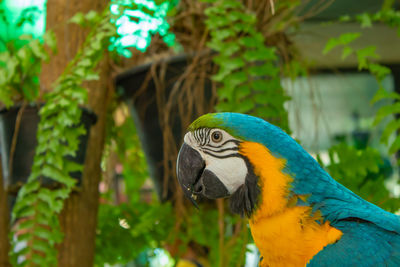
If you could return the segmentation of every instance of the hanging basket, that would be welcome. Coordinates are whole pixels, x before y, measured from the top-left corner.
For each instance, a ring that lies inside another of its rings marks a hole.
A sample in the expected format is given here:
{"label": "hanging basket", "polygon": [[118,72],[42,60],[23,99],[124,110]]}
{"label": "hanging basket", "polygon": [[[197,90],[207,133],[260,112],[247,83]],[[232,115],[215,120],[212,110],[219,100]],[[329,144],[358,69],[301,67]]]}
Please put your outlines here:
{"label": "hanging basket", "polygon": [[[26,106],[23,111],[20,118],[18,134],[16,138],[15,146],[12,144],[15,131],[18,114],[21,108],[20,106],[15,106],[8,109],[4,109],[0,110],[0,144],[4,186],[10,195],[16,195],[19,189],[27,180],[30,174],[37,144],[36,132],[40,118],[39,112],[40,106]],[[86,148],[91,126],[96,122],[96,115],[87,109],[82,108],[81,124],[83,124],[86,130],[86,134],[79,137],[80,145],[75,157],[67,157],[65,158],[80,164],[84,163],[86,152]],[[42,186],[53,188],[57,187],[58,183],[53,180],[45,177],[42,181]],[[81,184],[82,172],[74,172],[70,175],[77,180],[77,185]]]}

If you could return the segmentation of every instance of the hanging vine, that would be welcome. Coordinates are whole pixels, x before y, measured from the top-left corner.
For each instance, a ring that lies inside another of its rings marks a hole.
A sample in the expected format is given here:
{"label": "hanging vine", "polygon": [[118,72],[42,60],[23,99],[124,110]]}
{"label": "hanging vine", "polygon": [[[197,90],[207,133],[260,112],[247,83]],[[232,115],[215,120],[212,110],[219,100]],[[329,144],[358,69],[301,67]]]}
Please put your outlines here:
{"label": "hanging vine", "polygon": [[[383,81],[387,76],[391,74],[391,69],[378,62],[380,56],[376,52],[376,46],[372,45],[364,47],[360,49],[355,49],[351,46],[353,42],[362,36],[362,32],[351,32],[342,34],[338,37],[330,39],[327,43],[323,52],[325,54],[337,47],[342,47],[342,60],[352,55],[357,58],[359,70],[368,70],[376,79],[379,88],[372,100],[372,104],[384,99],[388,100],[389,104],[380,107],[376,114],[373,126],[376,126],[385,119],[388,121],[381,136],[381,142],[389,146],[389,154],[393,154],[400,150],[400,135],[397,134],[395,138],[391,139],[392,135],[400,130],[400,119],[395,115],[400,113],[400,95],[396,92],[390,92],[383,86]],[[388,3],[383,6],[382,10],[374,14],[365,13],[358,15],[353,18],[349,16],[342,17],[339,21],[346,22],[353,20],[359,23],[361,27],[367,28],[372,27],[373,23],[382,23],[390,27],[397,29],[397,33],[400,38],[400,12],[391,8],[390,1],[385,1]]]}
{"label": "hanging vine", "polygon": [[218,111],[232,111],[252,114],[263,118],[289,132],[287,112],[284,107],[284,103],[290,99],[286,94],[281,85],[280,74],[280,69],[278,65],[278,57],[274,47],[266,46],[263,35],[256,28],[257,17],[239,1],[231,0],[217,0],[206,10],[207,19],[206,24],[210,31],[211,39],[207,46],[219,53],[214,58],[214,62],[220,67],[217,74],[213,76],[213,80],[221,84],[217,91],[219,102],[216,107]]}
{"label": "hanging vine", "polygon": [[[82,85],[83,81],[95,80],[99,78],[94,70],[104,55],[104,51],[108,48],[110,37],[116,35],[115,27],[110,22],[111,16],[108,8],[101,14],[91,11],[85,15],[80,13],[76,14],[70,21],[83,26],[88,26],[92,28],[83,46],[53,86],[53,91],[44,96],[46,102],[40,110],[41,119],[38,126],[37,137],[38,144],[36,150],[31,174],[27,182],[20,190],[12,214],[13,230],[11,234],[12,244],[12,261],[14,266],[57,266],[57,251],[55,245],[63,240],[57,215],[62,211],[64,201],[73,189],[76,181],[71,177],[70,172],[82,171],[82,166],[67,159],[66,156],[74,156],[79,146],[78,137],[86,133],[83,125],[78,126],[80,121],[82,111],[80,106],[85,105],[87,101],[87,91]],[[41,181],[44,177],[54,180],[60,185],[57,189],[51,190],[41,186]]]}

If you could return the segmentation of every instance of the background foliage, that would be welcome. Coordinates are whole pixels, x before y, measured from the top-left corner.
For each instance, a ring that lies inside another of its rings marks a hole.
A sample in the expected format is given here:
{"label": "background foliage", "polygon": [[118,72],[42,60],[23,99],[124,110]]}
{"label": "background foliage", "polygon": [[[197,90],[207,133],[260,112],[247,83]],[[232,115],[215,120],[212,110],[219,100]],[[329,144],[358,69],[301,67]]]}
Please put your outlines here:
{"label": "background foliage", "polygon": [[[9,107],[14,104],[14,101],[20,101],[25,100],[29,102],[34,101],[39,97],[39,83],[38,76],[40,72],[42,62],[48,61],[50,55],[47,47],[54,52],[56,51],[56,43],[53,33],[49,31],[41,38],[35,39],[30,35],[22,35],[18,37],[12,36],[0,36],[0,86],[3,90],[0,90],[0,99],[3,105]],[[0,21],[4,28],[3,30],[10,35],[26,24],[34,24],[38,15],[38,9],[33,7],[25,9],[19,16],[14,24],[10,22],[6,14],[7,10],[2,6],[0,6]]]}
{"label": "background foliage", "polygon": [[217,91],[219,102],[215,109],[219,111],[232,111],[242,113],[248,113],[265,119],[288,131],[289,129],[287,114],[283,104],[289,99],[281,85],[280,76],[280,69],[278,65],[278,58],[275,51],[275,47],[266,46],[263,35],[256,28],[257,19],[254,13],[247,9],[240,1],[228,0],[213,1],[213,3],[205,12],[208,17],[206,24],[210,31],[211,39],[207,46],[219,53],[214,57],[214,61],[219,67],[219,71],[211,78],[222,84]]}
{"label": "background foliage", "polygon": [[[116,165],[107,165],[114,156],[121,165],[125,188],[121,192],[128,197],[123,203],[116,197],[113,188],[102,194],[98,220],[95,265],[100,266],[106,264],[124,264],[134,261],[138,264],[146,265],[155,249],[162,248],[169,250],[176,261],[186,253],[188,247],[193,246],[200,249],[210,266],[244,266],[246,245],[252,242],[246,221],[230,214],[226,209],[223,202],[202,204],[199,211],[185,204],[183,210],[177,210],[177,200],[160,203],[154,195],[150,201],[143,194],[143,186],[149,175],[135,126],[125,113],[123,123],[110,123],[103,167],[105,173]],[[83,47],[56,83],[51,93],[46,93],[43,97],[47,102],[40,111],[42,117],[37,136],[39,142],[31,176],[19,193],[13,212],[13,221],[16,225],[10,237],[13,241],[13,265],[46,266],[56,265],[56,244],[63,240],[57,217],[63,206],[63,202],[74,188],[75,181],[71,178],[70,173],[83,168],[64,158],[75,154],[79,145],[78,137],[86,132],[82,126],[70,128],[79,124],[82,111],[79,107],[87,102],[87,92],[81,84],[85,81],[99,78],[94,69],[108,48],[128,56],[138,52],[118,46],[123,42],[118,36],[114,24],[119,22],[111,15],[122,14],[129,8],[138,8],[136,4],[126,2],[117,9],[108,9],[102,14],[91,12],[74,16],[70,21],[92,29]],[[216,111],[231,111],[247,113],[264,118],[290,133],[285,103],[290,100],[281,84],[281,76],[286,75],[293,79],[300,75],[307,75],[308,71],[304,68],[303,59],[291,53],[288,61],[282,60],[284,54],[272,40],[266,38],[265,30],[260,26],[264,21],[257,10],[250,8],[246,1],[216,0],[201,2],[190,18],[192,22],[199,20],[204,22],[204,32],[195,41],[201,44],[204,39],[217,69],[212,78],[215,83],[218,100]],[[392,195],[385,186],[392,169],[387,155],[382,155],[375,149],[368,146],[358,146],[352,143],[340,143],[330,147],[328,163],[320,161],[333,177],[362,197],[390,211],[397,211],[400,206],[400,200]],[[56,47],[52,33],[48,32],[41,40],[23,37],[17,42],[3,43],[8,49],[0,54],[0,87],[0,101],[7,107],[20,100],[30,102],[41,98],[37,76],[40,71],[40,63],[49,59],[49,49],[54,51]],[[396,114],[400,113],[399,94],[384,89],[382,81],[390,72],[389,68],[379,63],[379,56],[374,45],[356,49],[351,45],[362,35],[361,31],[345,33],[330,39],[322,53],[326,54],[335,49],[342,48],[342,59],[353,56],[357,57],[359,70],[367,70],[375,77],[380,87],[372,102],[389,99],[392,104],[384,106],[377,112],[374,126],[385,121],[386,126],[380,140],[388,147],[388,154],[394,155],[400,148],[400,138],[397,134],[400,127],[400,120]],[[156,5],[144,1],[140,6],[140,13],[127,13],[136,20],[150,21],[159,19],[165,25],[158,31],[153,29],[136,40],[136,48],[141,50],[140,40],[145,40],[146,44],[159,37],[169,45],[172,40],[181,41],[180,49],[190,52],[185,44],[186,39],[176,35],[166,26],[166,16],[177,24],[185,11],[176,1],[158,1]],[[334,24],[357,20],[361,27],[370,27],[375,23],[382,23],[397,28],[400,35],[400,13],[392,8],[387,0],[381,11],[375,14],[366,13],[354,16],[343,16]],[[286,15],[271,28],[274,34],[284,34],[285,30],[296,25],[300,18],[293,12],[296,2],[277,3],[277,13]],[[44,176],[59,182],[61,187],[55,191],[40,187],[40,181]],[[116,112],[121,109],[126,110],[116,99],[114,108],[110,112],[109,121],[114,122]],[[30,23],[33,19],[34,10],[28,10],[19,23]],[[157,5],[164,7],[159,14],[152,8]],[[6,21],[4,11],[0,10],[0,19]],[[29,244],[17,251],[17,244]],[[157,52],[150,47],[151,56],[157,56]],[[172,25],[174,29],[183,29],[178,25]],[[195,23],[192,30],[201,28]],[[122,61],[114,55],[117,62]]]}
{"label": "background foliage", "polygon": [[[390,176],[392,169],[391,164],[386,156],[380,154],[376,149],[366,146],[359,147],[355,144],[340,143],[329,148],[329,158],[330,164],[326,167],[330,174],[341,183],[365,199],[389,211],[394,212],[398,211],[400,206],[400,199],[389,192],[385,184]],[[379,63],[380,56],[376,51],[377,47],[372,45],[357,49],[352,48],[352,43],[363,35],[360,30],[359,32],[350,32],[344,33],[337,37],[331,38],[327,43],[322,53],[325,54],[337,47],[341,47],[342,51],[342,60],[352,55],[357,57],[359,71],[366,70],[376,79],[379,88],[371,101],[371,105],[382,100],[387,100],[388,104],[381,106],[375,116],[372,127],[376,127],[380,122],[385,124],[384,130],[380,137],[380,141],[387,146],[389,155],[395,155],[398,151],[400,147],[400,138],[398,134],[400,127],[400,122],[398,118],[400,97],[399,93],[390,91],[384,87],[383,82],[384,78],[391,74],[390,68]],[[390,2],[386,0],[380,11],[374,14],[365,13],[354,16],[344,16],[340,18],[338,23],[344,22],[355,21],[359,23],[361,28],[365,28],[372,27],[373,23],[382,23],[397,29],[397,33],[400,38],[400,12],[391,8]]]}
{"label": "background foliage", "polygon": [[[106,262],[110,264],[114,264],[118,263],[125,264],[137,258],[140,254],[152,249],[162,246],[162,241],[166,240],[172,228],[174,219],[171,203],[160,203],[155,200],[150,203],[143,201],[140,190],[148,176],[147,165],[141,147],[135,126],[131,118],[126,118],[124,122],[120,125],[113,125],[110,130],[108,136],[108,150],[114,150],[123,167],[122,176],[131,178],[126,180],[124,193],[128,196],[127,203],[117,203],[113,200],[113,196],[109,194],[103,194],[104,204],[100,206],[98,218],[98,224],[96,244],[96,256],[95,261],[98,266],[102,266]],[[121,227],[122,222],[126,223],[125,227]]]}

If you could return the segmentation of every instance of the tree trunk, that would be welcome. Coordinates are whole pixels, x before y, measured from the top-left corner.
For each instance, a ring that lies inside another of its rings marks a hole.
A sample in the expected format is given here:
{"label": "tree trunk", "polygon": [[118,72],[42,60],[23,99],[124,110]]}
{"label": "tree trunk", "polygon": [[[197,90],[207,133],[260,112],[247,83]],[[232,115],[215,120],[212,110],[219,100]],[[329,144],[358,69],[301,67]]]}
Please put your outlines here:
{"label": "tree trunk", "polygon": [[5,190],[4,189],[1,162],[0,164],[0,266],[6,266],[4,267],[10,266],[8,256],[9,249],[10,247],[8,238],[9,226],[9,212],[7,202],[7,194]]}
{"label": "tree trunk", "polygon": [[[101,175],[100,163],[104,145],[105,135],[106,113],[109,99],[108,72],[108,63],[104,59],[100,66],[100,81],[87,83],[86,87],[89,91],[89,105],[98,117],[97,123],[92,127],[88,145],[81,189],[77,192],[73,192],[64,204],[64,208],[60,216],[60,222],[64,236],[63,242],[59,247],[58,266],[93,266],[95,243],[95,233],[97,221],[98,200],[99,196],[98,187]],[[108,0],[94,0],[90,1],[74,0],[47,0],[47,28],[55,31],[58,47],[58,54],[52,57],[50,62],[44,65],[41,74],[41,83],[42,89],[51,90],[51,85],[57,78],[82,44],[88,32],[76,25],[67,24],[67,22],[75,13],[80,12],[86,13],[90,10],[101,11],[106,7]]]}

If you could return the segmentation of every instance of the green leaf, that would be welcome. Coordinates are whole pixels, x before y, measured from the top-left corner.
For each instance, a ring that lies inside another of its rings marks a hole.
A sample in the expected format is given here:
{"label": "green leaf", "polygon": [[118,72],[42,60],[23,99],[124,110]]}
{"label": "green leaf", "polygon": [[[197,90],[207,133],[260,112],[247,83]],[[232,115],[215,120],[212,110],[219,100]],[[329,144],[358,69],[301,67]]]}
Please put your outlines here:
{"label": "green leaf", "polygon": [[254,14],[246,12],[245,10],[242,14],[241,19],[243,22],[249,25],[252,25],[254,27],[255,24],[257,20],[256,16]]}
{"label": "green leaf", "polygon": [[36,236],[44,240],[53,240],[53,232],[49,229],[47,229],[45,228],[40,226],[35,228],[35,236]]}
{"label": "green leaf", "polygon": [[263,37],[262,35],[258,33],[258,34],[251,36],[245,36],[241,37],[238,41],[238,43],[248,48],[253,48],[258,46],[264,42]]}
{"label": "green leaf", "polygon": [[212,79],[213,80],[217,82],[222,82],[225,78],[228,75],[232,72],[231,70],[224,68],[221,67],[218,72],[217,74],[216,74],[211,77]]}
{"label": "green leaf", "polygon": [[246,23],[242,22],[244,23],[237,22],[232,25],[232,28],[236,31],[234,32],[242,33],[253,34],[255,33],[254,28],[251,24]]}
{"label": "green leaf", "polygon": [[[98,72],[90,71],[86,73],[86,74],[85,80],[87,81],[98,80],[100,79],[99,73]],[[86,97],[81,98],[85,100],[86,103]]]}
{"label": "green leaf", "polygon": [[333,38],[329,39],[323,51],[323,54],[327,54],[330,51],[336,47],[340,45],[346,45],[354,41],[360,37],[361,35],[361,33],[357,32],[349,32],[351,33],[346,33],[342,34],[337,38]]}
{"label": "green leaf", "polygon": [[386,116],[390,116],[394,114],[400,113],[400,102],[396,102],[396,103],[389,105],[383,106],[377,111],[375,119],[373,123],[375,126],[383,120]]}
{"label": "green leaf", "polygon": [[330,38],[324,48],[323,52],[324,56],[326,54],[336,47],[340,45],[340,41],[339,40],[335,38],[331,38],[331,40]]}
{"label": "green leaf", "polygon": [[371,104],[373,104],[381,100],[386,99],[400,100],[400,96],[398,93],[394,92],[389,92],[387,91],[383,88],[379,88],[379,89],[376,93],[371,101]]}
{"label": "green leaf", "polygon": [[82,165],[75,162],[69,160],[65,160],[64,163],[65,163],[64,170],[67,172],[72,173],[70,172],[75,172],[79,171],[79,172],[83,171],[83,167]]}
{"label": "green leaf", "polygon": [[57,50],[57,42],[56,37],[54,32],[50,30],[47,30],[43,36],[44,43],[54,52],[58,51]]}
{"label": "green leaf", "polygon": [[41,200],[45,202],[52,208],[54,200],[52,196],[52,194],[50,190],[46,188],[41,188],[38,193],[37,197]]}
{"label": "green leaf", "polygon": [[217,93],[219,99],[222,100],[228,100],[226,101],[231,102],[233,100],[234,90],[235,92],[234,87],[230,87],[224,86],[226,87],[222,87],[218,88]]}
{"label": "green leaf", "polygon": [[54,180],[62,183],[68,185],[66,186],[72,187],[75,182],[75,180],[71,178],[67,175],[61,170],[51,165],[46,164],[43,168],[42,171],[43,175],[50,178]]}
{"label": "green leaf", "polygon": [[81,12],[79,12],[75,14],[69,21],[70,23],[74,23],[79,25],[83,25],[85,21],[85,15]]}
{"label": "green leaf", "polygon": [[358,65],[359,70],[365,69],[368,68],[368,63],[369,63],[368,59],[371,58],[375,59],[379,59],[379,56],[376,54],[375,49],[376,51],[376,46],[369,46],[362,49],[356,51],[357,59],[358,57],[358,61],[359,67]]}
{"label": "green leaf", "polygon": [[390,136],[398,130],[400,129],[400,119],[394,120],[396,119],[393,119],[387,124],[381,136],[381,142],[384,143],[388,144]]}
{"label": "green leaf", "polygon": [[[26,218],[28,219],[22,220],[19,222],[14,226],[16,231],[21,230],[33,228],[34,224],[35,226],[35,221],[30,218]],[[25,238],[30,238],[30,235],[26,235],[28,236],[22,237]],[[22,240],[24,239],[19,239]]]}
{"label": "green leaf", "polygon": [[395,140],[391,145],[389,149],[389,154],[393,154],[397,152],[398,150],[399,152],[400,146],[400,138],[398,135]]}
{"label": "green leaf", "polygon": [[54,190],[51,192],[54,198],[67,199],[71,190],[68,188],[59,188],[58,190]]}
{"label": "green leaf", "polygon": [[236,109],[235,112],[244,113],[248,113],[255,107],[255,103],[249,98],[245,98],[247,99],[242,99]]}
{"label": "green leaf", "polygon": [[36,203],[37,199],[37,195],[33,192],[32,193],[24,195],[20,195],[16,204],[15,205],[14,211],[17,212],[19,212],[26,207],[30,207]]}
{"label": "green leaf", "polygon": [[242,67],[246,64],[245,63],[242,59],[235,57],[237,58],[232,58],[225,56],[221,56],[223,55],[214,57],[215,64],[216,63],[223,66],[224,69],[229,70],[229,72],[233,71]]}
{"label": "green leaf", "polygon": [[225,0],[221,2],[221,6],[223,7],[223,10],[229,9],[242,8],[242,4],[239,2],[235,0]]}
{"label": "green leaf", "polygon": [[234,88],[241,84],[245,82],[248,78],[247,74],[243,71],[237,71],[225,78],[223,82],[226,87],[229,87]]}
{"label": "green leaf", "polygon": [[31,60],[32,56],[29,50],[28,48],[27,50],[27,46],[25,46],[23,47],[17,51],[16,56],[18,59],[20,63],[22,68],[24,69],[31,68],[32,66],[32,62]]}
{"label": "green leaf", "polygon": [[208,25],[210,29],[214,29],[221,28],[225,26],[230,24],[230,22],[226,17],[222,16],[212,16],[214,17],[210,18]]}
{"label": "green leaf", "polygon": [[253,88],[257,91],[262,91],[270,89],[275,89],[273,88],[269,88],[268,83],[266,79],[260,79],[252,81],[251,86],[252,84],[252,88]]}
{"label": "green leaf", "polygon": [[212,32],[213,41],[214,40],[223,41],[227,38],[236,36],[236,32],[231,28],[226,28],[218,30],[218,32],[214,34],[214,32]]}
{"label": "green leaf", "polygon": [[[230,43],[225,43],[224,47],[220,51],[221,55],[229,57],[229,56],[233,56],[232,55],[240,50],[240,46],[235,42],[228,42]],[[238,59],[237,57],[236,60]]]}
{"label": "green leaf", "polygon": [[78,62],[77,65],[77,66],[82,67],[89,67],[93,65],[90,59],[88,58],[84,58]]}
{"label": "green leaf", "polygon": [[250,96],[251,92],[250,86],[248,85],[241,85],[243,86],[238,86],[234,91],[235,95],[234,99],[240,100],[246,97]]}
{"label": "green leaf", "polygon": [[232,108],[232,104],[230,103],[223,102],[219,102],[216,106],[216,111],[221,112],[226,112],[228,111],[232,112],[233,110]]}
{"label": "green leaf", "polygon": [[22,188],[20,190],[19,195],[25,195],[37,190],[40,186],[40,184],[37,180],[29,181],[28,179],[28,182],[24,184]]}
{"label": "green leaf", "polygon": [[353,49],[351,48],[352,47],[347,46],[343,47],[341,58],[343,60],[347,58],[347,57],[353,53]]}
{"label": "green leaf", "polygon": [[8,72],[6,78],[6,82],[8,82],[12,80],[13,78],[21,76],[16,71],[18,65],[18,61],[15,57],[11,57],[8,61],[7,64],[7,68]]}
{"label": "green leaf", "polygon": [[372,26],[372,23],[370,15],[367,13],[363,13],[363,14],[356,16],[357,20],[361,23],[361,27],[363,28],[367,28]]}
{"label": "green leaf", "polygon": [[280,71],[278,67],[271,64],[260,64],[262,65],[258,65],[252,66],[248,68],[248,72],[250,75],[257,76],[274,76],[278,75]]}
{"label": "green leaf", "polygon": [[[17,212],[16,209],[17,208],[14,208],[13,213],[13,220],[14,222],[16,218],[20,218],[29,217],[33,216],[35,214],[35,210],[30,207],[32,206],[22,206],[20,203],[21,208]],[[19,202],[17,202],[15,207],[16,207],[18,203]]]}
{"label": "green leaf", "polygon": [[48,55],[44,49],[43,44],[41,44],[38,40],[34,40],[29,43],[29,46],[32,51],[33,55],[37,57],[40,60],[44,60],[44,61],[48,60]]}
{"label": "green leaf", "polygon": [[91,10],[85,15],[85,19],[88,21],[93,23],[94,22],[95,22],[100,19],[100,18],[97,12],[93,10]]}
{"label": "green leaf", "polygon": [[229,19],[231,23],[235,23],[237,20],[241,20],[244,17],[242,12],[236,11],[238,10],[234,10],[232,11],[227,13],[226,15],[228,19]]}
{"label": "green leaf", "polygon": [[207,45],[208,47],[217,51],[222,51],[224,47],[224,42],[222,40],[216,39],[212,39],[211,41],[207,43]]}
{"label": "green leaf", "polygon": [[[38,90],[39,89],[37,88],[32,88],[32,89],[25,86],[23,86],[22,89],[24,97],[29,101],[33,101],[34,100],[36,95],[37,95]],[[36,89],[37,89],[36,91],[35,89]]]}
{"label": "green leaf", "polygon": [[79,77],[83,77],[81,78],[85,77],[87,69],[85,67],[79,66],[74,70],[74,74]]}
{"label": "green leaf", "polygon": [[[44,253],[44,255],[48,255],[53,253],[55,249],[47,242],[36,238],[36,239],[33,240],[32,244],[30,244],[33,249]],[[37,263],[41,262],[42,264],[46,261],[45,260],[41,255],[39,262],[35,262]]]}
{"label": "green leaf", "polygon": [[342,15],[344,16],[340,16],[339,19],[340,22],[347,22],[351,20],[351,17],[348,15]]}
{"label": "green leaf", "polygon": [[391,74],[391,72],[390,68],[387,67],[379,64],[374,63],[370,63],[368,66],[369,69],[372,75],[373,74],[377,79],[379,81],[383,80],[384,78],[390,74]]}
{"label": "green leaf", "polygon": [[246,61],[250,62],[268,60],[275,60],[276,58],[275,50],[272,48],[268,48],[264,47],[260,48],[260,47],[256,50],[246,50],[243,55],[243,57]]}

